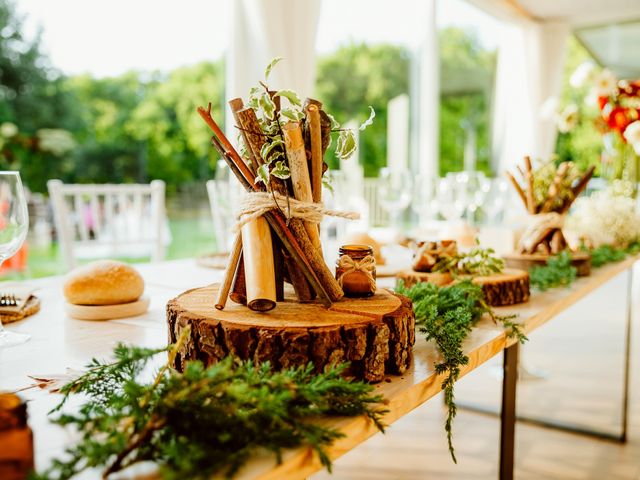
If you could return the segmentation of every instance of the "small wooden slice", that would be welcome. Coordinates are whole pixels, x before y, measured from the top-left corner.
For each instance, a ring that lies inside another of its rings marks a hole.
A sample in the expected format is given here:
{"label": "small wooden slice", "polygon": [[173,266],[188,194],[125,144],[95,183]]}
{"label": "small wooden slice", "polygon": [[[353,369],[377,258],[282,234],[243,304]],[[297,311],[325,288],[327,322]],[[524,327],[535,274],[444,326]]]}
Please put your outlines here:
{"label": "small wooden slice", "polygon": [[[482,286],[484,291],[487,304],[494,306],[502,306],[511,305],[528,301],[530,294],[530,285],[528,272],[523,270],[507,268],[501,273],[485,276],[472,277],[472,281],[477,284]],[[402,280],[405,286],[410,287],[420,282],[436,283],[439,287],[454,283],[455,279],[450,273],[444,273],[438,272],[432,273],[424,272],[406,271],[397,276],[398,280]]]}
{"label": "small wooden slice", "polygon": [[407,288],[421,282],[433,283],[439,286],[450,284],[453,280],[451,273],[445,272],[420,272],[412,270],[406,270],[401,272],[397,275],[397,279],[402,281]]}
{"label": "small wooden slice", "polygon": [[41,302],[39,298],[32,295],[27,301],[22,309],[18,311],[14,312],[10,312],[6,311],[0,313],[0,320],[4,325],[23,319],[36,313],[40,311]]}
{"label": "small wooden slice", "polygon": [[485,276],[474,277],[472,282],[482,286],[487,304],[491,306],[504,306],[527,302],[530,296],[530,287],[529,274],[525,270],[506,268],[503,272],[491,275]]}
{"label": "small wooden slice", "polygon": [[[534,266],[545,266],[548,259],[553,255],[539,254],[531,254],[511,253],[503,256],[507,266],[510,267],[519,269],[528,270]],[[577,276],[588,276],[591,272],[591,257],[589,253],[583,252],[571,252],[572,264],[577,270]]]}
{"label": "small wooden slice", "polygon": [[167,303],[167,318],[169,329],[169,341],[174,343],[184,328],[191,326],[190,337],[175,361],[175,368],[182,371],[186,361],[198,359],[208,366],[230,355],[259,362],[268,361],[277,368],[286,368],[314,363],[317,371],[322,371],[326,365],[350,361],[350,375],[373,382],[380,382],[387,373],[399,374],[404,373],[411,363],[411,352],[415,337],[415,321],[411,302],[408,298],[383,290],[378,290],[374,296],[361,299],[342,299],[328,309],[317,303],[297,303],[292,289],[287,285],[285,289],[285,301],[279,302],[274,310],[264,313],[252,312],[245,307],[229,302],[223,311],[215,309],[214,304],[219,284],[188,291]]}
{"label": "small wooden slice", "polygon": [[80,320],[90,320],[95,321],[116,319],[136,316],[146,312],[149,306],[150,299],[146,296],[142,296],[137,301],[122,304],[106,305],[101,305],[97,306],[91,305],[77,305],[65,302],[65,310],[70,317]]}

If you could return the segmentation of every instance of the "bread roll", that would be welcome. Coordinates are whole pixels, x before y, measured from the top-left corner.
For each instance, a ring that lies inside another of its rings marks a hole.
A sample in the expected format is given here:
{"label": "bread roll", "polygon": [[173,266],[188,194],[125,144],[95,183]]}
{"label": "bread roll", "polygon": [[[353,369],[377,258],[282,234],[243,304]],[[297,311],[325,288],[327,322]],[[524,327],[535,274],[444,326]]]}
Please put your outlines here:
{"label": "bread roll", "polygon": [[64,284],[64,296],[69,303],[79,305],[112,305],[132,302],[137,300],[142,294],[144,290],[144,281],[138,272],[133,268],[121,262],[110,260],[101,260],[76,268],[67,275]]}

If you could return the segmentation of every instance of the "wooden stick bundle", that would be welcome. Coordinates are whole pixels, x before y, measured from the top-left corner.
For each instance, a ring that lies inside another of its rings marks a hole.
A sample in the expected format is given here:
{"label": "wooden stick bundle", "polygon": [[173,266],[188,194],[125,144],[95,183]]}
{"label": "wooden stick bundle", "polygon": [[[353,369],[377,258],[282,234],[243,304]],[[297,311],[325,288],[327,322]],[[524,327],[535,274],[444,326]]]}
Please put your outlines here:
{"label": "wooden stick bundle", "polygon": [[[266,213],[264,217],[281,241],[288,256],[302,272],[304,276],[325,306],[329,306],[343,296],[343,291],[329,270],[320,253],[310,240],[306,230],[300,222],[291,222],[288,226],[286,220],[281,212],[273,210]],[[249,191],[261,191],[261,187],[255,183],[252,173],[211,116],[210,105],[208,109],[198,107],[198,112],[214,133],[212,143],[229,165],[231,170],[245,188]]]}
{"label": "wooden stick bundle", "polygon": [[[563,216],[570,208],[573,202],[586,187],[594,172],[594,167],[590,167],[585,174],[581,176],[575,184],[567,188],[565,183],[573,178],[569,177],[571,164],[567,162],[562,162],[557,169],[554,177],[549,186],[546,197],[540,203],[536,201],[534,188],[536,173],[533,169],[530,157],[524,157],[524,169],[518,166],[517,168],[524,180],[524,186],[517,180],[513,174],[507,172],[507,177],[515,189],[528,212],[532,215],[556,213]],[[521,242],[521,253],[533,253],[556,254],[567,248],[567,243],[561,228],[550,226],[546,228],[540,228],[525,242]]]}

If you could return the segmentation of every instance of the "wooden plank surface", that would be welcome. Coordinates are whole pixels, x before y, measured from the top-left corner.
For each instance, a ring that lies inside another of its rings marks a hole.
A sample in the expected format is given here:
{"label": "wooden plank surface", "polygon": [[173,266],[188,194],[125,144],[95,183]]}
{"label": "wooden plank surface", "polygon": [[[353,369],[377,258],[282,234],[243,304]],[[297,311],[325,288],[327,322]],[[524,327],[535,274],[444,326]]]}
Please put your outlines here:
{"label": "wooden plank surface", "polygon": [[[92,357],[103,357],[109,354],[116,342],[125,341],[147,346],[158,346],[166,342],[165,306],[167,301],[187,289],[219,281],[221,272],[196,266],[194,259],[142,265],[138,268],[147,282],[146,294],[152,299],[149,311],[138,317],[97,323],[70,319],[65,314],[60,277],[55,277],[29,282],[39,287],[37,294],[42,299],[42,311],[32,317],[8,326],[8,330],[29,333],[33,336],[30,342],[8,349],[0,349],[0,389],[11,390],[29,385],[28,374],[62,373],[66,367],[79,368]],[[389,377],[390,382],[382,382],[375,389],[387,398],[390,412],[384,420],[390,424],[439,393],[441,380],[434,373],[433,366],[438,357],[437,350],[418,335],[414,352],[414,366],[402,377]],[[556,289],[545,293],[536,292],[528,304],[497,309],[500,314],[518,313],[526,332],[531,332],[609,280],[632,266],[639,257],[632,257],[621,262],[596,269],[590,277],[580,278],[568,289]],[[29,401],[30,424],[34,432],[37,468],[44,468],[52,457],[60,455],[71,438],[64,430],[49,424],[45,414],[59,399],[55,396],[34,389],[23,393]],[[239,479],[301,479],[321,469],[318,459],[307,448],[285,452],[283,464],[276,466],[272,456],[258,456],[239,473]],[[464,347],[471,361],[462,369],[463,376],[500,352],[514,340],[506,338],[503,331],[489,321],[483,321],[471,334]],[[325,420],[348,435],[334,444],[329,452],[333,459],[338,458],[377,432],[364,418]]]}

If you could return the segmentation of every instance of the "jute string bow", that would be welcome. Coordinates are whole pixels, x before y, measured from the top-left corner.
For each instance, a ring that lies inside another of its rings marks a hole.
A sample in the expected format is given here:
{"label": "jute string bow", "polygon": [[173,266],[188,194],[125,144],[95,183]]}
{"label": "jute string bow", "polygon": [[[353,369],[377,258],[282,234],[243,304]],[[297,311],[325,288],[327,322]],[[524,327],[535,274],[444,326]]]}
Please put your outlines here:
{"label": "jute string bow", "polygon": [[256,219],[271,210],[276,209],[282,210],[288,218],[299,218],[307,222],[320,223],[325,215],[353,220],[359,219],[360,215],[356,212],[331,210],[324,207],[322,203],[303,202],[292,198],[288,198],[276,192],[252,192],[244,195],[240,203],[240,207],[237,216],[237,221],[234,227],[234,231],[238,231],[242,226]]}
{"label": "jute string bow", "polygon": [[527,216],[529,224],[522,235],[518,243],[519,251],[531,251],[536,245],[543,238],[553,230],[562,229],[565,221],[565,215],[554,212],[545,213]]}
{"label": "jute string bow", "polygon": [[360,260],[355,260],[348,255],[343,255],[339,257],[337,264],[338,270],[341,270],[341,274],[337,278],[338,283],[342,287],[345,276],[355,272],[362,272],[368,279],[372,288],[375,284],[375,279],[373,276],[375,269],[375,258],[371,255],[366,256]]}

